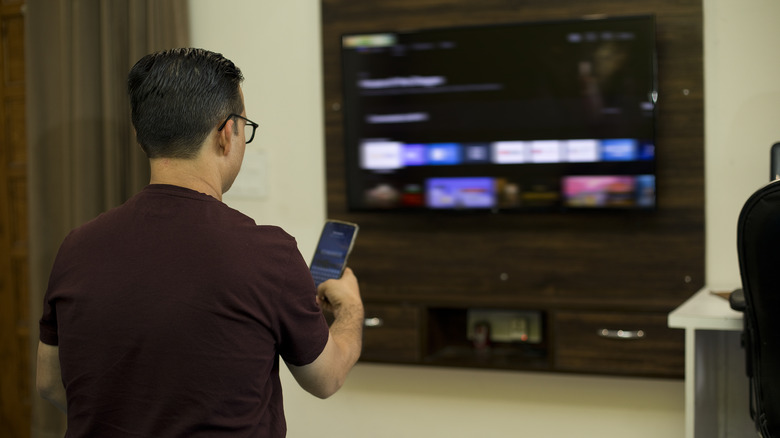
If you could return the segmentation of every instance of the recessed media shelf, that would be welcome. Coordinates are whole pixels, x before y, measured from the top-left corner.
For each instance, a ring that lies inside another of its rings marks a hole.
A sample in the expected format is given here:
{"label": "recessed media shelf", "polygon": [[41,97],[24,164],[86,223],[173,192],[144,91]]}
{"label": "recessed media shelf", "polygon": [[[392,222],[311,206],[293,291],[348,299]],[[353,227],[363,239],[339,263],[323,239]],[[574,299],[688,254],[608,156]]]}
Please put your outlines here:
{"label": "recessed media shelf", "polygon": [[432,308],[427,310],[427,339],[425,346],[424,362],[430,364],[451,364],[456,363],[460,366],[514,369],[549,369],[551,364],[549,357],[546,331],[542,312],[534,311],[520,311],[508,310]]}

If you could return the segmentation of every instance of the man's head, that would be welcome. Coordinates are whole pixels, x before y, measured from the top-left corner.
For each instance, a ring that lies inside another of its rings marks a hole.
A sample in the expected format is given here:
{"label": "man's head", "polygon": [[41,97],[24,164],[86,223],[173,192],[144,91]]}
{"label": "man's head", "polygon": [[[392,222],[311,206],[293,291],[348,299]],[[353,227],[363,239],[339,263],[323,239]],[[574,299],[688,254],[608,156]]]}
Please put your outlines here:
{"label": "man's head", "polygon": [[220,54],[200,49],[182,48],[168,50],[147,55],[138,61],[129,73],[128,86],[132,112],[132,121],[136,131],[137,140],[149,158],[190,158],[195,157],[206,137],[231,114],[243,114],[244,106],[240,85],[244,78],[239,68]]}

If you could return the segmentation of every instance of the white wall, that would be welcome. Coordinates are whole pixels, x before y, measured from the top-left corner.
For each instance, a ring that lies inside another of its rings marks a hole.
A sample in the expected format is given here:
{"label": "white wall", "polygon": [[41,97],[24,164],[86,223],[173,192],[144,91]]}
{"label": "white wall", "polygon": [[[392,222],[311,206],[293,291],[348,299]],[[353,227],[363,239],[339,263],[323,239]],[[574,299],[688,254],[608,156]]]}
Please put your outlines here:
{"label": "white wall", "polygon": [[769,147],[780,140],[780,39],[780,27],[776,24],[780,13],[780,3],[776,0],[705,0],[705,35],[706,217],[706,271],[708,284],[715,286],[725,285],[730,287],[739,284],[739,272],[736,251],[736,224],[740,209],[751,193],[769,181]]}
{"label": "white wall", "polygon": [[[259,124],[254,141],[248,145],[243,168],[232,188],[237,192],[248,185],[260,185],[265,194],[259,198],[236,196],[232,189],[225,195],[225,202],[251,216],[259,223],[280,225],[297,238],[307,260],[311,255],[325,217],[324,154],[324,129],[321,110],[322,95],[319,32],[319,2],[314,0],[263,1],[243,0],[190,0],[192,33],[192,45],[221,53],[236,63],[245,75],[243,87],[248,118]],[[259,166],[265,169],[265,173],[249,180],[243,171]]]}
{"label": "white wall", "polygon": [[[608,438],[683,437],[684,424],[682,381],[654,380],[358,364],[342,391],[323,402],[300,391],[287,372],[283,376],[290,437],[313,436],[324,437],[359,436],[381,437],[568,436]],[[241,67],[247,77],[244,87],[249,118],[261,124],[257,139],[251,144],[246,169],[265,166],[268,173],[237,181],[237,188],[261,184],[266,193],[255,199],[228,194],[224,200],[262,223],[280,224],[297,237],[304,257],[310,257],[325,214],[319,1],[190,0],[194,45],[224,53]],[[776,0],[704,0],[705,8],[707,282],[733,286],[739,281],[734,250],[736,217],[744,199],[768,178],[768,151],[771,144],[780,140],[780,81],[772,79],[780,70],[776,54],[780,32],[774,22],[780,15],[780,3]]]}

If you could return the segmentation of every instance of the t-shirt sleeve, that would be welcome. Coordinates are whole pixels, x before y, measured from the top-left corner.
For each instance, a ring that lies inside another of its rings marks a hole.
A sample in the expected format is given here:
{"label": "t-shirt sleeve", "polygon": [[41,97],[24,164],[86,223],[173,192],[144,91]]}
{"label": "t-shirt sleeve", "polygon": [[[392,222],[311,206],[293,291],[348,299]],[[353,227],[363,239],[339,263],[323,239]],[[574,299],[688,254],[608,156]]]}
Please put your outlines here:
{"label": "t-shirt sleeve", "polygon": [[61,262],[63,247],[60,247],[51,271],[47,290],[44,296],[42,315],[39,321],[39,340],[48,345],[57,346],[59,343],[57,317],[54,295],[58,285],[59,272],[63,269]]}
{"label": "t-shirt sleeve", "polygon": [[327,342],[329,334],[328,326],[320,308],[316,302],[316,291],[311,274],[306,263],[296,248],[286,265],[287,270],[286,275],[285,285],[277,298],[277,311],[280,338],[279,349],[280,356],[288,363],[294,366],[301,366],[309,364],[319,357]]}
{"label": "t-shirt sleeve", "polygon": [[55,346],[59,343],[55,308],[51,305],[48,300],[44,302],[43,313],[41,320],[39,322],[39,329],[40,331],[39,340],[45,344]]}

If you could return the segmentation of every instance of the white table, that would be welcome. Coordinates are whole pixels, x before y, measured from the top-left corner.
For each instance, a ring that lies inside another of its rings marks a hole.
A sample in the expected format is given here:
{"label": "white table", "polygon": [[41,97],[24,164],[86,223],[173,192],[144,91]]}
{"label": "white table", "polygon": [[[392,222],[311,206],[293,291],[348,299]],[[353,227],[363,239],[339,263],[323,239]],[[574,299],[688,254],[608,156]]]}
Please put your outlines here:
{"label": "white table", "polygon": [[727,299],[711,293],[732,291],[736,286],[722,288],[705,287],[668,315],[668,327],[685,329],[686,338],[685,377],[685,438],[713,438],[750,437],[757,436],[748,409],[748,382],[745,372],[745,353],[740,344],[740,336],[743,329],[742,314],[731,309]]}

